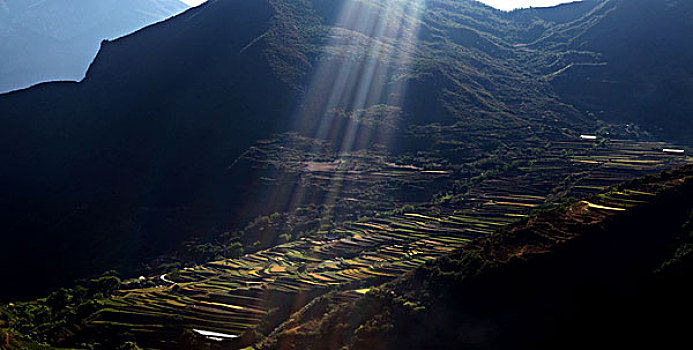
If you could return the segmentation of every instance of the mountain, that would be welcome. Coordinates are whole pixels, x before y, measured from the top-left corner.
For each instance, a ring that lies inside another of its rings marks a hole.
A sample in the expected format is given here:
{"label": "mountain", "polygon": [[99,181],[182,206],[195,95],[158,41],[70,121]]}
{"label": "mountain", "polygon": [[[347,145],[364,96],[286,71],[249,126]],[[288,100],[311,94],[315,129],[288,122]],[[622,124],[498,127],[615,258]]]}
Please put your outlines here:
{"label": "mountain", "polygon": [[[138,267],[142,260],[128,256],[161,253],[191,233],[187,221],[193,221],[193,231],[205,232],[220,224],[218,220],[207,226],[217,212],[227,212],[237,199],[228,192],[253,180],[242,176],[237,185],[225,169],[260,135],[267,135],[278,116],[287,115],[294,93],[272,72],[266,59],[260,59],[267,45],[261,42],[238,54],[247,44],[267,30],[273,9],[266,3],[226,1],[204,5],[154,27],[145,28],[133,35],[110,42],[106,41],[82,83],[47,83],[28,90],[11,93],[2,98],[2,145],[10,148],[2,156],[3,199],[4,217],[10,219],[5,232],[9,242],[3,246],[3,263],[20,258],[10,252],[20,246],[55,257],[42,262],[30,258],[24,261],[30,269],[64,271],[64,274],[49,274],[43,283],[67,282],[88,273],[97,273],[107,266],[114,267],[120,262]],[[270,93],[276,97],[270,104],[263,102]],[[21,279],[25,271],[10,272],[14,277]]]}
{"label": "mountain", "polygon": [[693,52],[684,42],[689,41],[693,25],[688,19],[693,12],[693,4],[685,1],[671,1],[623,0],[606,2],[595,10],[594,16],[602,20],[590,22],[590,18],[576,20],[544,38],[540,46],[552,41],[563,50],[582,54],[589,52],[597,54],[593,60],[566,58],[560,60],[561,73],[550,77],[552,86],[564,101],[573,104],[579,109],[595,113],[605,120],[639,124],[659,134],[688,143],[693,140],[691,95],[693,96],[693,74],[688,63],[692,57]]}
{"label": "mountain", "polygon": [[[572,120],[583,121],[581,114],[556,100],[546,85],[523,73],[514,62],[518,53],[495,36],[499,33],[521,33],[525,30],[501,19],[502,13],[472,2],[455,5],[450,13],[447,2],[431,3],[428,10],[447,15],[422,27],[411,18],[409,35],[400,38],[391,16],[399,16],[372,4],[362,8],[357,3],[212,1],[167,21],[122,38],[105,42],[82,83],[52,83],[2,96],[2,148],[3,216],[8,239],[3,263],[27,267],[6,271],[19,280],[29,271],[64,271],[49,275],[39,283],[49,287],[113,267],[130,272],[144,263],[143,255],[154,258],[194,235],[203,239],[242,228],[256,216],[318,203],[323,193],[291,205],[256,200],[277,185],[258,187],[262,174],[249,162],[234,162],[257,141],[289,130],[299,131],[306,137],[315,138],[319,125],[335,117],[330,134],[338,135],[354,125],[344,123],[367,111],[370,119],[359,132],[365,143],[352,151],[383,140],[365,140],[384,111],[396,124],[390,137],[387,155],[393,162],[403,150],[412,155],[422,147],[432,147],[437,141],[413,132],[409,125],[444,124],[448,135],[497,128],[503,134],[522,133],[509,139],[523,140],[534,132],[562,134],[562,129],[593,131],[589,121],[568,127]],[[372,86],[378,92],[361,91],[379,99],[354,103],[356,91],[326,105],[328,91],[355,90],[355,80],[336,87],[333,76],[376,69],[381,82]],[[457,165],[497,153],[496,149],[505,145],[484,136],[471,138],[464,153],[454,153],[465,146],[450,144],[447,154]],[[339,6],[390,26],[383,32],[340,17]],[[28,256],[11,254],[18,246],[53,257],[45,264]],[[459,13],[471,18],[485,34],[450,22]],[[319,137],[333,145],[330,157],[352,149],[340,149],[345,142],[328,135]],[[406,197],[396,202],[369,199],[369,207],[387,203],[387,209],[406,201]],[[548,125],[540,120],[552,114],[562,116],[556,125]],[[411,52],[414,30],[421,39],[421,49]],[[377,44],[372,53],[364,35]],[[26,292],[37,289],[35,283],[26,282]]]}
{"label": "mountain", "polygon": [[[291,205],[258,201],[263,191],[273,192],[277,184],[259,187],[263,173],[253,163],[235,162],[259,140],[292,130],[332,145],[328,157],[369,147],[373,143],[384,144],[388,160],[454,170],[471,177],[506,165],[511,159],[554,140],[602,130],[636,138],[634,128],[605,129],[593,118],[562,102],[547,83],[537,77],[536,64],[567,56],[555,48],[531,50],[517,44],[531,37],[549,37],[565,24],[545,21],[529,12],[528,19],[512,21],[519,11],[509,14],[472,2],[429,1],[424,8],[396,0],[391,5],[400,12],[361,2],[291,1],[250,2],[229,0],[211,2],[124,38],[104,42],[82,83],[51,83],[3,96],[0,100],[1,117],[2,209],[7,241],[2,266],[18,265],[6,272],[21,281],[28,271],[64,271],[49,274],[39,284],[53,286],[113,267],[132,272],[149,258],[162,254],[193,236],[206,239],[225,231],[239,231],[255,217],[320,202],[324,191]],[[360,211],[366,213],[386,203],[385,210],[411,202],[405,195],[392,202],[382,193],[379,201],[371,199]],[[334,76],[347,74],[356,77],[370,72],[371,87],[359,88],[355,80],[336,85]],[[346,149],[340,135],[358,126],[361,142]],[[16,249],[22,247],[52,257],[44,264]],[[355,13],[381,23],[381,30],[351,19]],[[385,116],[395,122],[391,131],[374,123]],[[443,187],[435,185],[421,195],[428,199]],[[346,215],[355,215],[356,209],[344,205]],[[359,101],[356,91],[372,99]],[[25,293],[37,286],[28,281]],[[402,17],[405,28],[392,19]],[[609,4],[599,2],[594,12]],[[288,180],[287,189],[297,185]]]}
{"label": "mountain", "polygon": [[111,0],[89,1],[72,1],[66,4],[57,0],[35,1],[2,0],[0,4],[0,72],[0,93],[30,86],[42,82],[54,80],[81,80],[89,64],[97,53],[101,41],[105,39],[114,39],[184,11],[188,6],[178,0],[137,0],[119,1]]}
{"label": "mountain", "polygon": [[[150,348],[247,347],[288,328],[277,328],[313,301],[338,289],[351,292],[336,298],[347,301],[426,263],[471,249],[495,233],[541,211],[596,194],[628,180],[691,163],[689,143],[674,132],[607,113],[611,100],[599,101],[600,109],[585,108],[580,95],[564,92],[561,81],[582,81],[573,74],[573,66],[616,67],[595,43],[608,37],[579,38],[609,23],[611,16],[633,16],[647,3],[597,0],[550,9],[501,12],[471,0],[339,0],[216,0],[124,37],[103,42],[83,81],[48,83],[0,96],[0,217],[3,223],[3,243],[0,247],[0,273],[14,288],[0,289],[0,299],[22,301],[0,308],[0,327],[8,339],[72,347],[118,348],[131,341]],[[624,209],[634,199],[615,196],[587,207]],[[663,123],[672,126],[685,116],[658,115]],[[662,22],[644,21],[654,34]],[[665,64],[687,64],[674,55]],[[642,86],[631,84],[633,94]]]}

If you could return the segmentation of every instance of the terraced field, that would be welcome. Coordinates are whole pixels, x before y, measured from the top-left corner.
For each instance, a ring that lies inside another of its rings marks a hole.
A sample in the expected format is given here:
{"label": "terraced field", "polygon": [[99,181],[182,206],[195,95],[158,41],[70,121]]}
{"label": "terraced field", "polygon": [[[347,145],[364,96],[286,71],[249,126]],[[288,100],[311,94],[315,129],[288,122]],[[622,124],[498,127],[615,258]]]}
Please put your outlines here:
{"label": "terraced field", "polygon": [[[563,321],[551,322],[549,328],[538,332],[542,324],[536,321],[543,312],[564,320],[563,307],[583,307],[573,293],[599,295],[590,299],[595,311],[581,317],[579,312],[570,313],[571,331],[585,323],[585,332],[594,329],[594,315],[619,302],[615,299],[629,299],[633,288],[624,289],[617,297],[606,297],[609,282],[627,275],[639,281],[644,278],[635,270],[654,275],[653,266],[661,266],[661,256],[670,257],[674,247],[687,239],[680,229],[682,223],[690,224],[690,195],[693,183],[693,167],[689,166],[613,187],[600,193],[542,213],[524,222],[475,241],[468,246],[381,286],[375,292],[360,296],[353,291],[328,293],[296,313],[253,347],[259,349],[310,348],[328,344],[333,348],[370,348],[374,341],[382,348],[440,348],[474,346],[480,344],[504,344],[503,348],[534,348],[525,344],[537,344],[535,336],[556,335],[553,326]],[[500,313],[513,315],[512,328],[533,334],[531,340],[523,342],[522,336],[508,339],[510,332],[503,332],[504,321],[498,321],[498,304],[502,305]],[[603,327],[610,333],[619,326],[629,333],[636,323],[661,322],[660,318],[643,316],[625,327],[609,318],[604,319]],[[632,297],[632,313],[623,318],[639,317],[646,308],[646,297]],[[661,296],[688,295],[667,290]],[[478,332],[486,336],[466,338],[466,334]],[[592,338],[588,343],[599,343],[603,337]],[[660,285],[663,279],[660,275],[652,281]],[[436,337],[429,339],[420,335],[435,333]],[[658,252],[656,259],[646,255],[653,251]],[[676,300],[674,308],[686,303]],[[670,312],[671,308],[663,308],[662,313]],[[535,276],[528,279],[527,271]],[[619,333],[617,342],[624,338]],[[664,336],[654,337],[658,342]]]}
{"label": "terraced field", "polygon": [[[446,200],[393,211],[367,219],[345,223],[333,230],[283,244],[235,259],[216,261],[182,270],[172,276],[152,276],[162,282],[156,288],[121,290],[108,306],[91,317],[87,327],[97,334],[116,332],[131,333],[141,345],[164,348],[173,346],[183,329],[215,333],[209,339],[229,341],[229,347],[249,346],[254,340],[253,330],[259,327],[273,327],[283,321],[282,316],[299,309],[315,297],[336,288],[364,293],[372,286],[385,282],[424,263],[464,246],[476,239],[529,215],[534,210],[567,197],[583,197],[635,177],[692,162],[690,157],[665,153],[661,149],[672,146],[660,143],[612,140],[598,144],[592,141],[575,141],[554,142],[541,158],[518,159],[520,166],[507,169],[501,173],[479,177],[466,191],[453,194]],[[439,169],[433,172],[414,166],[387,164],[380,167],[343,171],[337,165],[347,161],[343,159],[301,163],[305,160],[283,162],[295,171],[317,176],[318,181],[364,182],[371,183],[374,178],[399,176],[426,181],[437,181],[441,177],[454,176],[453,170]],[[634,191],[623,191],[599,196],[597,200],[582,202],[587,209],[597,212],[620,211],[642,202],[650,194]]]}

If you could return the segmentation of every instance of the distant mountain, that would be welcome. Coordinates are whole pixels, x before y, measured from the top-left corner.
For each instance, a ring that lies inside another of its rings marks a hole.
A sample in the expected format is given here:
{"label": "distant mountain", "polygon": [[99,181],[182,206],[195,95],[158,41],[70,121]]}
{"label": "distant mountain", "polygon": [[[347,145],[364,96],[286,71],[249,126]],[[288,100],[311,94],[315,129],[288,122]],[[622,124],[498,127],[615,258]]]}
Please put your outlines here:
{"label": "distant mountain", "polygon": [[128,0],[124,1],[108,0],[91,1],[81,0],[67,2],[56,0],[1,0],[0,5],[0,93],[26,87],[41,82],[59,80],[81,80],[89,64],[96,54],[101,41],[105,39],[114,39],[184,11],[189,6],[177,0]]}

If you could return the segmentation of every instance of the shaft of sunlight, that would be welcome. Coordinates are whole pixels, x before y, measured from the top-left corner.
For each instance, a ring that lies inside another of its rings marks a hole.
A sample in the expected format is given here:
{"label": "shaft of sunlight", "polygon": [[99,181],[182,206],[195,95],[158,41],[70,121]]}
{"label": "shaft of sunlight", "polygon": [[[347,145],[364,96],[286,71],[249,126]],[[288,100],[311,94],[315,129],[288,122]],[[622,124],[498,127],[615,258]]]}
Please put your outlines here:
{"label": "shaft of sunlight", "polygon": [[[356,0],[344,2],[334,25],[329,31],[327,44],[322,48],[322,57],[305,95],[304,103],[295,116],[294,129],[307,136],[333,144],[338,157],[349,157],[352,152],[376,143],[386,145],[390,142],[394,123],[381,121],[364,121],[363,117],[370,109],[380,106],[399,109],[406,86],[403,78],[411,69],[411,65],[416,53],[420,19],[425,9],[425,0]],[[344,191],[347,168],[343,167],[332,173],[327,196],[323,200],[323,204],[331,207]],[[304,200],[304,189],[297,189],[287,200],[289,207],[297,206]]]}

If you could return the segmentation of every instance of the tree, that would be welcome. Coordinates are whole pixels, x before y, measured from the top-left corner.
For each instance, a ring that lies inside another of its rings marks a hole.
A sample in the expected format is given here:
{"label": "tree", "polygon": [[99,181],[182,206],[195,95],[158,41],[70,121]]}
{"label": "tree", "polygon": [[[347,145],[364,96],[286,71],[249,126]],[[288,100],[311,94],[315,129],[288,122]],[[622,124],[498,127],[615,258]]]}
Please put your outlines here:
{"label": "tree", "polygon": [[236,241],[229,243],[225,248],[225,256],[228,258],[237,258],[243,255],[244,249],[243,251],[243,246],[240,242]]}
{"label": "tree", "polygon": [[130,341],[126,342],[117,348],[117,350],[138,350],[142,349],[134,342],[131,342]]}
{"label": "tree", "polygon": [[117,290],[121,286],[121,281],[118,277],[114,276],[103,276],[89,281],[89,288],[91,295],[99,293],[103,295],[103,296],[107,296]]}

